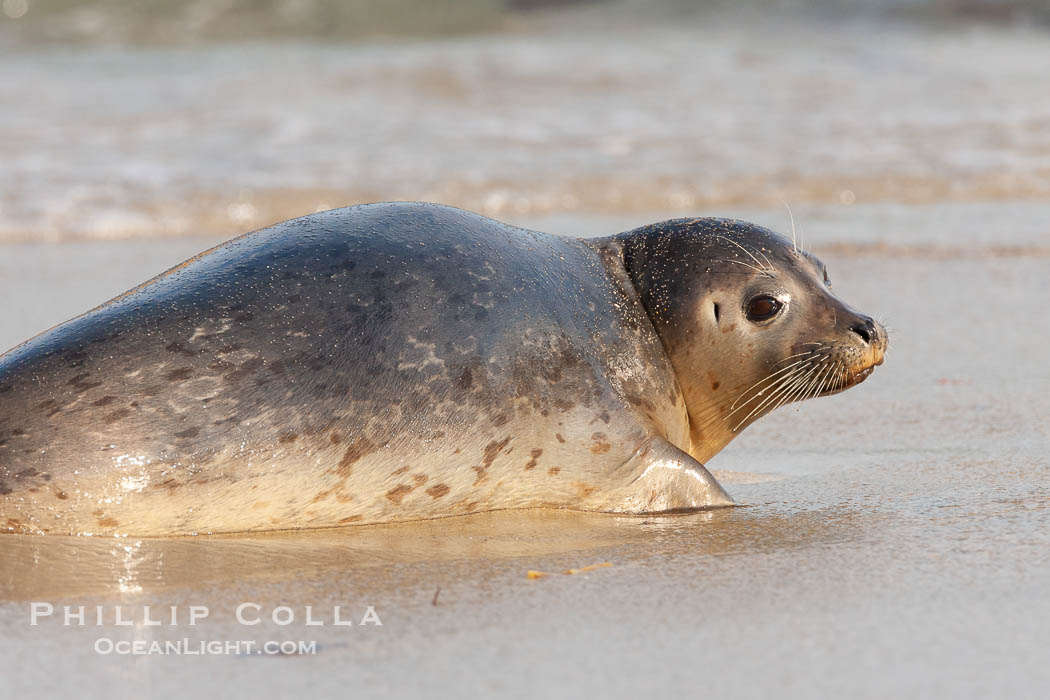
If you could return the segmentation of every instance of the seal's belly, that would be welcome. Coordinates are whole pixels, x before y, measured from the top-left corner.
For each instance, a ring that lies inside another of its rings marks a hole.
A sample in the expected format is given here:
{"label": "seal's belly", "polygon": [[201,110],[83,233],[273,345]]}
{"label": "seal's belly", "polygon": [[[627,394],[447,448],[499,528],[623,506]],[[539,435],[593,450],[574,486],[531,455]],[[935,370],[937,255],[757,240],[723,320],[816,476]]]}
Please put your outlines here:
{"label": "seal's belly", "polygon": [[345,438],[337,429],[313,435],[285,435],[286,442],[267,450],[243,451],[232,445],[193,469],[157,464],[144,455],[128,455],[109,470],[74,471],[0,501],[5,528],[18,532],[134,533],[140,535],[185,534],[311,528],[444,517],[498,509],[530,507],[578,507],[598,492],[615,465],[626,461],[646,439],[643,431],[604,421],[588,408],[577,408],[545,421],[525,414],[509,420],[494,434],[488,421],[476,423],[467,431],[426,441],[405,437],[381,444],[365,438]]}

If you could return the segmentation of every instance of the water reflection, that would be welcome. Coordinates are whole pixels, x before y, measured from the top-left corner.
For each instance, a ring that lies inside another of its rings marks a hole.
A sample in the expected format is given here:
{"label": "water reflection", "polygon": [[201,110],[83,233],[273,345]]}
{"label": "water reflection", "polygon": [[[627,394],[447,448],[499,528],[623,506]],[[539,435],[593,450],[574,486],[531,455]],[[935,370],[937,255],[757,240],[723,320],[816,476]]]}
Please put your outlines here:
{"label": "water reflection", "polygon": [[[562,570],[606,560],[618,564],[670,563],[675,556],[701,557],[760,552],[845,540],[858,530],[855,521],[864,517],[857,511],[839,508],[780,513],[775,507],[757,506],[670,516],[628,517],[566,511],[508,511],[423,522],[262,535],[156,539],[5,536],[0,554],[0,597],[7,600],[74,599],[87,597],[132,599],[184,589],[199,591],[236,585],[315,581],[321,586],[380,589],[396,575],[409,577],[399,584],[429,585],[434,580],[483,579],[497,571]],[[307,597],[318,595],[314,586],[302,586],[292,593]]]}

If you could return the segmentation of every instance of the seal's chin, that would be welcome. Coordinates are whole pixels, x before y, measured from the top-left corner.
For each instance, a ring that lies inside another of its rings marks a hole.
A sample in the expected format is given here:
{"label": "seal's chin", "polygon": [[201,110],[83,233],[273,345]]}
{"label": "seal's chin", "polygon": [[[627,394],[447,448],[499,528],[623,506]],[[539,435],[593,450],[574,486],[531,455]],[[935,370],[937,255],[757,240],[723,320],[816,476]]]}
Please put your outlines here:
{"label": "seal's chin", "polygon": [[821,392],[820,396],[827,396],[839,393],[845,390],[853,387],[861,383],[874,372],[875,368],[883,363],[883,357],[880,355],[871,361],[866,363],[847,368],[843,372],[840,380],[837,384],[825,391]]}
{"label": "seal's chin", "polygon": [[877,365],[873,364],[856,370],[851,370],[847,371],[847,375],[846,388],[854,386],[864,381],[874,370]]}

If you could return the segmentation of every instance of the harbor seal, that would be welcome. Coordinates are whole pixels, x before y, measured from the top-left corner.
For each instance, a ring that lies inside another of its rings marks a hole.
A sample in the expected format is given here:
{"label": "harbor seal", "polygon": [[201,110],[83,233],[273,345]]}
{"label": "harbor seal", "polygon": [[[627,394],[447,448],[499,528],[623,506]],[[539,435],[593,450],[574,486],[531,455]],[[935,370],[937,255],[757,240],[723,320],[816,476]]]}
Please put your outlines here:
{"label": "harbor seal", "polygon": [[736,220],[677,219],[602,238],[572,238],[525,230],[454,208],[416,202],[358,206],[305,216],[228,241],[0,356],[0,524],[6,531],[32,533],[170,535],[326,527],[430,518],[509,508],[550,507],[636,514],[728,505],[734,502],[702,465],[749,424],[784,403],[840,391],[863,380],[883,360],[887,333],[877,322],[850,309],[831,293],[823,263],[770,230]]}

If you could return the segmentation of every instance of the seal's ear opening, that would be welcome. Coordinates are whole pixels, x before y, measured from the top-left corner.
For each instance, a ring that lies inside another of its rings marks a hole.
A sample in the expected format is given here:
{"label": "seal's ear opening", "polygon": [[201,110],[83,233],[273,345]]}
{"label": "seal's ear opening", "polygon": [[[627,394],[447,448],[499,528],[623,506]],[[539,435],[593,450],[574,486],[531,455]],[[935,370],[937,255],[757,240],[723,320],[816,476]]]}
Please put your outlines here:
{"label": "seal's ear opening", "polygon": [[713,310],[714,316],[716,323],[720,320],[720,313],[719,306],[716,301],[713,305]]}

